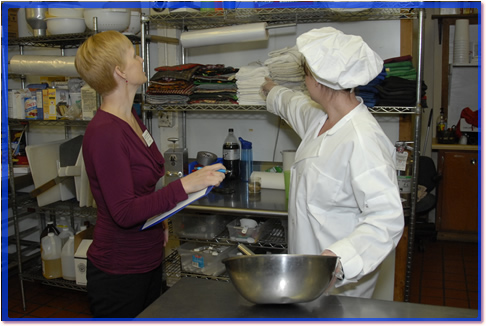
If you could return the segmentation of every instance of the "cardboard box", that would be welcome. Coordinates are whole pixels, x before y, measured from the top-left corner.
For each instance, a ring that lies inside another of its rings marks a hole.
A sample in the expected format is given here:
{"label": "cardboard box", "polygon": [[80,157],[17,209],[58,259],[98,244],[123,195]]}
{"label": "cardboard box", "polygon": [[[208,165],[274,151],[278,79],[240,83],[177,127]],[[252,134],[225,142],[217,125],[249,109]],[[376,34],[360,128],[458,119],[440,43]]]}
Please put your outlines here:
{"label": "cardboard box", "polygon": [[8,9],[8,38],[17,38],[19,37],[18,32],[18,14],[19,8],[12,8]]}
{"label": "cardboard box", "polygon": [[48,89],[44,89],[43,92],[43,114],[44,120],[56,120],[57,118],[56,105],[56,89],[50,88]]}
{"label": "cardboard box", "polygon": [[74,254],[75,273],[76,277],[76,285],[87,285],[87,280],[86,276],[87,268],[87,252],[89,247],[94,240],[88,239],[82,240]]}
{"label": "cardboard box", "polygon": [[96,112],[97,108],[96,103],[97,105],[97,98],[96,91],[87,84],[81,88],[81,99],[82,115],[82,119],[85,120],[91,120],[94,116]]}
{"label": "cardboard box", "polygon": [[[31,93],[30,90],[26,89],[21,89],[17,90],[12,90],[11,93],[11,108],[12,108],[9,113],[9,117],[11,118],[18,119],[25,119],[25,99],[26,97],[30,97]],[[10,95],[9,97],[9,102],[10,100]]]}
{"label": "cardboard box", "polygon": [[36,93],[35,92],[31,92],[30,96],[25,97],[24,99],[25,119],[30,120],[37,120],[38,118],[38,109],[37,104]]}
{"label": "cardboard box", "polygon": [[92,242],[94,227],[90,227],[83,231],[78,233],[74,237],[74,255],[76,279],[76,284],[81,285],[86,285],[87,283],[86,274],[87,258],[86,254],[89,247]]}

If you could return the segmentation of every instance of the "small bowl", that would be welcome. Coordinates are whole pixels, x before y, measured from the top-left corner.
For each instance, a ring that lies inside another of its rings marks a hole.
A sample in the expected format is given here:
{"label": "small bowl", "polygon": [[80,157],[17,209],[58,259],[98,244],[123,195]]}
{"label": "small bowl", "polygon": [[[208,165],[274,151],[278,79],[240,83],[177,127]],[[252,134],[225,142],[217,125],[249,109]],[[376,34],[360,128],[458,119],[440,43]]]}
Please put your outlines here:
{"label": "small bowl", "polygon": [[60,17],[67,18],[65,17],[76,18],[84,18],[83,13],[84,15],[84,8],[49,8],[48,11],[48,17],[55,17],[62,18]]}
{"label": "small bowl", "polygon": [[117,31],[122,32],[128,28],[130,24],[130,9],[85,9],[84,14],[85,24],[90,30],[94,30],[93,18],[97,17],[98,32],[113,30]]}
{"label": "small bowl", "polygon": [[131,11],[130,22],[129,26],[128,27],[124,32],[124,34],[135,35],[140,32],[141,28],[141,21],[140,16],[141,18],[141,13],[137,11]]}
{"label": "small bowl", "polygon": [[47,27],[47,31],[52,35],[66,34],[83,33],[86,28],[85,22],[83,18],[58,17],[56,18],[46,18]]}

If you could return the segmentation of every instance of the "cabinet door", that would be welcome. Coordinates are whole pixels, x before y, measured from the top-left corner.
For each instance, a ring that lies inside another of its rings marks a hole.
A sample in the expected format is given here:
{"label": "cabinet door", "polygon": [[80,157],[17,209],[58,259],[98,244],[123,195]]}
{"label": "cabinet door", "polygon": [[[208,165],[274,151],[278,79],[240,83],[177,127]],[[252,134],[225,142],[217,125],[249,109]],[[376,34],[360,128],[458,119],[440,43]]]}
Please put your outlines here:
{"label": "cabinet door", "polygon": [[477,152],[452,151],[439,151],[439,172],[443,175],[439,189],[438,216],[438,231],[444,231],[467,232],[478,232],[478,156]]}

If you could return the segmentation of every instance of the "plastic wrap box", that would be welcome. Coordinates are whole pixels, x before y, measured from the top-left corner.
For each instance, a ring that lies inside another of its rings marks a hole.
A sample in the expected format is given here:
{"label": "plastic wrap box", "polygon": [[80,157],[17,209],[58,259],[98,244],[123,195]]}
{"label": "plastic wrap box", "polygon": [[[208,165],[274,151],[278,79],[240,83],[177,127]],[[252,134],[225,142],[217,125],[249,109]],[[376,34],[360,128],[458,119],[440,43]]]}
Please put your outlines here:
{"label": "plastic wrap box", "polygon": [[227,224],[235,218],[221,215],[197,214],[185,214],[180,213],[171,218],[174,234],[180,238],[203,239],[209,240],[216,238],[219,234],[225,230]]}
{"label": "plastic wrap box", "polygon": [[190,273],[217,276],[225,272],[225,266],[222,262],[223,259],[228,257],[231,255],[235,255],[238,250],[236,246],[216,245],[211,245],[200,243],[186,242],[177,249],[181,259],[181,269],[183,272]]}
{"label": "plastic wrap box", "polygon": [[227,224],[229,235],[231,241],[242,242],[253,243],[258,242],[262,233],[264,229],[264,223],[262,222],[258,224],[255,228],[248,228],[245,234],[242,232],[244,228],[237,224],[238,220],[235,220]]}

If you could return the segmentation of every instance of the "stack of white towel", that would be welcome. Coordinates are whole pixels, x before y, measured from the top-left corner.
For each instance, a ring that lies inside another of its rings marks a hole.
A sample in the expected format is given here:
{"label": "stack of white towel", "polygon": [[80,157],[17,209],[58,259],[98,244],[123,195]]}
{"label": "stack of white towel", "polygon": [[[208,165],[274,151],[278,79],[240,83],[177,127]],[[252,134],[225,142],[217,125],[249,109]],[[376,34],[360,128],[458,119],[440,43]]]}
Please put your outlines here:
{"label": "stack of white towel", "polygon": [[236,75],[237,93],[238,101],[239,105],[265,105],[266,103],[260,92],[261,86],[265,81],[265,77],[269,76],[269,69],[265,66],[260,63],[254,63],[247,66],[240,67],[240,68]]}
{"label": "stack of white towel", "polygon": [[287,47],[279,50],[273,51],[268,54],[270,58],[265,61],[264,63],[269,69],[271,79],[278,84],[298,91],[306,91],[305,82],[305,76],[303,66],[304,59],[302,54],[298,51],[296,46],[290,48]]}

